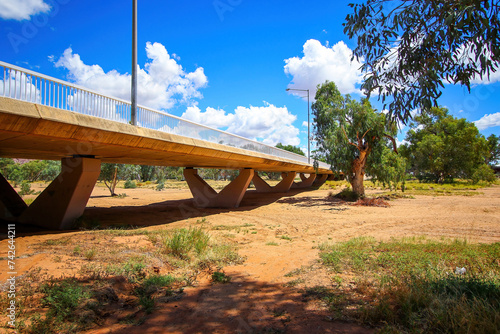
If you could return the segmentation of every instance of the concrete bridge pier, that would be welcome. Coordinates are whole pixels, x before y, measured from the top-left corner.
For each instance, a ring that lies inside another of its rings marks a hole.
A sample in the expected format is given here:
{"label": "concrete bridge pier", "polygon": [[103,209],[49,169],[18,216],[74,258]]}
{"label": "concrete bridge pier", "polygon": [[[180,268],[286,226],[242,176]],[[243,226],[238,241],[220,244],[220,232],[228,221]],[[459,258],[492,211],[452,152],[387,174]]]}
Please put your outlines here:
{"label": "concrete bridge pier", "polygon": [[276,193],[289,191],[294,181],[297,172],[289,172],[287,173],[282,173],[282,179],[276,186],[272,187],[268,184],[255,172],[254,176],[252,180],[258,192],[271,192]]}
{"label": "concrete bridge pier", "polygon": [[222,190],[218,193],[199,176],[196,169],[190,168],[186,168],[183,173],[194,198],[195,205],[198,207],[207,208],[213,207],[226,208],[237,208],[239,205],[255,173],[253,169],[242,169],[236,179],[235,179]]}
{"label": "concrete bridge pier", "polygon": [[304,173],[300,173],[300,177],[302,181],[298,183],[294,183],[292,186],[292,188],[306,188],[312,186],[312,185],[315,180],[317,176],[317,174],[313,173],[309,174],[309,177],[306,177]]}
{"label": "concrete bridge pier", "polygon": [[324,184],[327,180],[328,176],[327,174],[321,174],[319,175],[318,175],[313,183],[313,185],[319,187]]}
{"label": "concrete bridge pier", "polygon": [[0,178],[0,188],[1,192],[0,201],[3,206],[2,218],[8,220],[20,223],[37,225],[49,229],[69,229],[73,228],[74,221],[83,214],[84,210],[99,176],[101,160],[97,159],[85,157],[61,158],[62,165],[61,172],[56,178],[35,200],[32,204],[28,207],[17,193],[3,177]]}

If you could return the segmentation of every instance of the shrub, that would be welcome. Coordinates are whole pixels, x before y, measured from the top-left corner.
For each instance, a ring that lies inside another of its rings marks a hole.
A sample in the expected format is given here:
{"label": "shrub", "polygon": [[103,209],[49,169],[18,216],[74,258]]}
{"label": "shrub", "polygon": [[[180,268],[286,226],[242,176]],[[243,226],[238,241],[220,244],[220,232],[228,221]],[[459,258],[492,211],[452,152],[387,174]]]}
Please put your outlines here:
{"label": "shrub", "polygon": [[84,254],[85,258],[89,261],[93,260],[95,257],[97,253],[97,250],[95,248],[91,248],[91,249],[86,250]]}
{"label": "shrub", "polygon": [[21,196],[30,195],[34,193],[34,190],[31,189],[31,185],[30,183],[26,181],[22,181],[20,185],[20,190],[19,195]]}
{"label": "shrub", "polygon": [[146,279],[142,282],[142,286],[146,289],[147,289],[151,287],[167,287],[171,285],[178,280],[176,278],[170,275],[159,275],[157,276],[151,276]]}
{"label": "shrub", "polygon": [[163,190],[165,187],[164,182],[159,182],[156,187],[156,190],[159,191]]}
{"label": "shrub", "polygon": [[482,164],[484,165],[479,166],[474,172],[472,176],[472,180],[474,184],[479,183],[477,182],[483,181],[488,183],[492,183],[496,181],[496,177],[494,172],[492,168],[486,164]]}
{"label": "shrub", "polygon": [[53,282],[46,284],[42,287],[42,291],[45,295],[42,300],[44,305],[48,306],[49,310],[46,317],[58,319],[60,321],[75,319],[76,316],[75,311],[82,301],[89,298],[90,294],[76,281],[73,279],[67,279],[60,282]]}
{"label": "shrub", "polygon": [[345,188],[339,193],[333,196],[333,197],[346,201],[350,202],[354,202],[358,200],[360,197],[358,194],[351,190],[351,188]]}
{"label": "shrub", "polygon": [[210,236],[204,232],[201,228],[191,228],[187,229],[183,228],[174,231],[171,235],[164,240],[164,244],[167,251],[180,258],[189,258],[188,253],[194,249],[197,254],[201,254],[203,252],[207,249]]}
{"label": "shrub", "polygon": [[137,188],[137,186],[135,182],[136,181],[128,180],[127,180],[124,185],[124,188],[127,189],[132,189]]}
{"label": "shrub", "polygon": [[[423,238],[412,238],[394,239],[384,242],[378,242],[371,238],[356,238],[348,241],[331,245],[325,244],[320,247],[322,263],[337,273],[351,273],[358,277],[351,279],[354,286],[340,285],[334,288],[322,288],[306,291],[304,297],[323,300],[330,308],[335,319],[357,320],[367,324],[385,326],[383,333],[496,333],[500,327],[500,273],[497,261],[500,248],[500,244],[470,244],[463,240],[434,241]],[[456,271],[462,267],[467,269],[462,272]]]}
{"label": "shrub", "polygon": [[231,277],[226,275],[225,273],[217,271],[216,271],[212,274],[212,278],[213,282],[220,283],[229,283],[231,279]]}

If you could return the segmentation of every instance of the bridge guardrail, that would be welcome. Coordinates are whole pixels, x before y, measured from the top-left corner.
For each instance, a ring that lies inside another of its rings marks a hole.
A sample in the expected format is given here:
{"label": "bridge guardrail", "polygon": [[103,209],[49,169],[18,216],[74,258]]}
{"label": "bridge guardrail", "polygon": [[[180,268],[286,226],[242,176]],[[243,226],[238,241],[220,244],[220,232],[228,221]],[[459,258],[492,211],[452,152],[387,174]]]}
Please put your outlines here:
{"label": "bridge guardrail", "polygon": [[[130,123],[131,113],[131,103],[121,99],[110,97],[80,86],[13,65],[0,61],[0,96],[43,105],[123,123]],[[137,107],[137,126],[188,137],[262,153],[307,164],[308,158],[303,156],[220,130],[212,128],[160,111],[141,106]],[[320,162],[320,168],[330,168],[327,164]]]}

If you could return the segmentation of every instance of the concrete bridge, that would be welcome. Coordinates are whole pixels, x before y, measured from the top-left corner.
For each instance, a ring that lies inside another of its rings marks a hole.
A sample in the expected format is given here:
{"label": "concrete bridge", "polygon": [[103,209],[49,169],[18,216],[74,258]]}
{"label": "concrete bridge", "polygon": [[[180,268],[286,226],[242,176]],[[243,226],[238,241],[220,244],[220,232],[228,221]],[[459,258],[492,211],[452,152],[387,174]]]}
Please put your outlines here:
{"label": "concrete bridge", "polygon": [[[324,182],[332,173],[328,165],[322,163],[316,168],[308,162],[306,157],[198,124],[156,110],[138,107],[138,126],[130,125],[130,102],[105,96],[93,91],[53,78],[8,64],[0,62],[0,157],[57,160],[62,162],[62,172],[37,198],[29,207],[0,173],[0,218],[10,221],[33,224],[52,229],[68,229],[83,212],[100,173],[101,162],[184,167],[184,176],[194,197],[195,204],[200,207],[238,207],[251,181],[259,192],[286,192],[293,187],[307,187]],[[218,193],[199,177],[196,168],[240,169],[239,176]],[[257,171],[282,172],[282,181],[273,188],[258,176]],[[297,174],[301,175],[301,182],[294,181]]]}

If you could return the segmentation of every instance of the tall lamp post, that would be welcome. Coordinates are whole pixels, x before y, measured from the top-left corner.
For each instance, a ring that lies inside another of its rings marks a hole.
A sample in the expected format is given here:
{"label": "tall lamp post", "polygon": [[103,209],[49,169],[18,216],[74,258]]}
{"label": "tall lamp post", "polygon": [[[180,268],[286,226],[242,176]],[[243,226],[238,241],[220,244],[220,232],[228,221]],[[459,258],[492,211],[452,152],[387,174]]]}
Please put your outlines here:
{"label": "tall lamp post", "polygon": [[308,164],[310,164],[310,119],[309,102],[310,94],[309,89],[299,89],[287,88],[286,91],[300,91],[307,92],[307,99],[308,99],[307,103],[308,109],[307,115],[308,121]]}
{"label": "tall lamp post", "polygon": [[132,0],[133,5],[132,26],[132,71],[131,94],[131,125],[137,125],[137,0]]}

